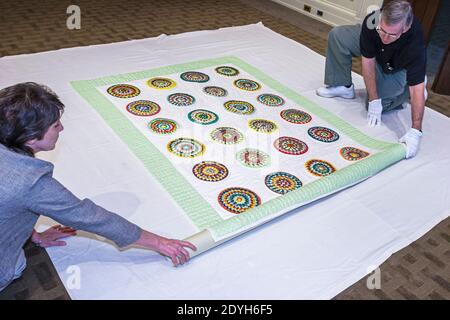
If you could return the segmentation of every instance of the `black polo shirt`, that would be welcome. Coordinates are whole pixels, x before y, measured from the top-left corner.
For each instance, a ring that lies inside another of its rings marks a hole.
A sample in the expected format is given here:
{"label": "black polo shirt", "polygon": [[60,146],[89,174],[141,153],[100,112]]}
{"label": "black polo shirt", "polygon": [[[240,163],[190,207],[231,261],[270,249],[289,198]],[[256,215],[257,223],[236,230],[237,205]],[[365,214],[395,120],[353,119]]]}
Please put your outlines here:
{"label": "black polo shirt", "polygon": [[[420,23],[415,16],[410,29],[394,42],[387,45],[383,44],[378,33],[374,27],[370,28],[367,26],[372,25],[374,17],[371,16],[377,12],[374,12],[366,16],[362,25],[360,40],[360,48],[362,56],[369,58],[376,58],[377,63],[382,67],[384,73],[391,74],[403,69],[407,70],[407,82],[410,87],[424,82],[426,71],[426,49],[423,37],[423,32]],[[371,19],[368,24],[367,22],[369,18]]]}

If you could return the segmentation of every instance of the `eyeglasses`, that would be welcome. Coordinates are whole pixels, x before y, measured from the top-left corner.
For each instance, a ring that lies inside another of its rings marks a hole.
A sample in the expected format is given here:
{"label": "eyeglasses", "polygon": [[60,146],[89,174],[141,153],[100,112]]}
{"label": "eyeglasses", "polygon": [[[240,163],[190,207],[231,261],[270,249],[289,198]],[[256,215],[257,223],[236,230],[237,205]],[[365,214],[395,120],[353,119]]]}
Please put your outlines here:
{"label": "eyeglasses", "polygon": [[398,34],[392,34],[387,32],[380,27],[380,25],[379,24],[376,28],[376,30],[380,36],[388,36],[389,39],[394,40],[395,40],[401,36],[402,32],[401,32]]}

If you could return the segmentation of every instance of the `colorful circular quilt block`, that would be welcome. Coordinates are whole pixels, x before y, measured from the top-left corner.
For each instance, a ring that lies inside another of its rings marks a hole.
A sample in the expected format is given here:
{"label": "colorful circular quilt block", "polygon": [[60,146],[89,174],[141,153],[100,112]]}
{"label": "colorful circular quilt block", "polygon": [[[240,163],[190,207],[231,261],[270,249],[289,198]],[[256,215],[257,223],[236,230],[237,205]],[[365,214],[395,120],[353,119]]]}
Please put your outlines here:
{"label": "colorful circular quilt block", "polygon": [[197,140],[190,138],[179,138],[169,142],[167,146],[168,151],[172,153],[181,157],[188,157],[193,158],[202,155],[205,151],[205,146]]}
{"label": "colorful circular quilt block", "polygon": [[168,78],[156,77],[154,78],[152,78],[147,81],[147,84],[150,88],[162,90],[168,90],[173,88],[176,86],[176,82],[173,80]]}
{"label": "colorful circular quilt block", "polygon": [[260,89],[261,87],[261,85],[255,81],[254,80],[246,79],[239,79],[234,81],[234,85],[240,89],[247,91],[255,91]]}
{"label": "colorful circular quilt block", "polygon": [[345,160],[352,161],[356,161],[366,157],[370,155],[371,154],[367,152],[357,148],[351,147],[345,147],[340,149],[340,154]]}
{"label": "colorful circular quilt block", "polygon": [[262,94],[257,97],[257,100],[261,103],[271,107],[277,107],[282,106],[285,102],[285,100],[281,97],[277,95],[271,94]]}
{"label": "colorful circular quilt block", "polygon": [[336,171],[336,170],[332,164],[324,160],[312,159],[305,163],[306,168],[312,175],[321,177],[330,175],[332,173]]}
{"label": "colorful circular quilt block", "polygon": [[217,114],[211,111],[203,109],[199,109],[189,112],[188,116],[189,120],[195,123],[206,125],[213,124],[217,122],[219,118]]}
{"label": "colorful circular quilt block", "polygon": [[207,94],[218,97],[223,97],[227,96],[228,93],[226,89],[220,87],[214,86],[208,86],[202,89]]}
{"label": "colorful circular quilt block", "polygon": [[295,109],[286,109],[288,110],[283,110],[280,114],[281,117],[285,120],[291,123],[298,124],[304,124],[309,123],[312,119],[311,115],[303,111]]}
{"label": "colorful circular quilt block", "polygon": [[302,187],[302,182],[295,176],[291,174],[284,172],[277,172],[270,174],[265,177],[265,183],[268,188],[272,191],[279,194],[286,194],[286,193]]}
{"label": "colorful circular quilt block", "polygon": [[112,86],[107,89],[107,92],[111,95],[115,97],[122,98],[131,98],[136,96],[140,94],[140,90],[136,87],[131,85],[125,84],[118,84]]}
{"label": "colorful circular quilt block", "polygon": [[231,127],[220,127],[213,130],[210,135],[213,140],[223,144],[229,145],[232,144],[236,144],[240,142],[244,139],[244,137],[242,133],[236,129]]}
{"label": "colorful circular quilt block", "polygon": [[210,77],[206,74],[200,72],[190,71],[189,72],[185,72],[180,75],[180,78],[185,81],[192,82],[203,83],[209,81]]}
{"label": "colorful circular quilt block", "polygon": [[254,192],[248,189],[244,188],[233,187],[223,190],[218,196],[218,201],[222,208],[230,212],[235,214],[239,214],[247,210],[255,207],[261,204],[261,200],[259,196]]}
{"label": "colorful circular quilt block", "polygon": [[239,71],[235,68],[227,66],[220,66],[216,68],[215,67],[215,71],[219,74],[226,76],[235,76],[239,74]]}
{"label": "colorful circular quilt block", "polygon": [[261,168],[270,165],[270,156],[266,153],[260,150],[251,148],[247,148],[240,151],[236,154],[236,158],[238,162],[242,164],[243,166],[251,168]]}
{"label": "colorful circular quilt block", "polygon": [[213,182],[221,181],[227,177],[229,172],[225,165],[212,161],[204,161],[197,164],[193,167],[193,174],[199,179],[204,181]]}
{"label": "colorful circular quilt block", "polygon": [[279,128],[278,127],[275,122],[269,121],[270,120],[259,119],[255,119],[250,121],[249,122],[249,127],[254,130],[261,133],[271,133],[277,130]]}
{"label": "colorful circular quilt block", "polygon": [[308,134],[314,139],[322,142],[329,143],[336,141],[339,139],[339,134],[333,130],[325,127],[315,126],[317,127],[312,127],[308,130]]}
{"label": "colorful circular quilt block", "polygon": [[162,118],[157,118],[149,122],[148,127],[152,132],[165,135],[166,134],[171,134],[175,132],[177,130],[178,126],[176,122],[170,119]]}
{"label": "colorful circular quilt block", "polygon": [[237,114],[246,115],[252,114],[255,110],[253,105],[247,102],[243,101],[232,100],[224,103],[224,105],[225,109],[229,111]]}
{"label": "colorful circular quilt block", "polygon": [[274,147],[279,151],[285,154],[292,155],[300,155],[305,153],[308,151],[308,147],[306,143],[296,138],[292,137],[283,136],[274,141]]}
{"label": "colorful circular quilt block", "polygon": [[167,98],[170,103],[177,106],[187,106],[191,105],[195,102],[195,98],[192,96],[188,94],[184,93],[176,93],[169,95],[168,98]]}
{"label": "colorful circular quilt block", "polygon": [[151,116],[155,115],[160,112],[161,108],[160,107],[157,103],[147,100],[137,100],[139,101],[134,101],[130,103],[126,106],[126,110],[132,114],[138,116]]}

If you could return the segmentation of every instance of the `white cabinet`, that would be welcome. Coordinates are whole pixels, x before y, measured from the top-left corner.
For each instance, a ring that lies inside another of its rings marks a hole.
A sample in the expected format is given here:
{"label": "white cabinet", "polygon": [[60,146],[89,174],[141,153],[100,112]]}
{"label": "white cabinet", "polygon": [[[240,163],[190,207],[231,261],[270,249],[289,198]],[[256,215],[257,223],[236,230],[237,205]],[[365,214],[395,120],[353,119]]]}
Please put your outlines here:
{"label": "white cabinet", "polygon": [[384,0],[337,0],[333,1],[329,0],[271,0],[326,23],[334,26],[339,25],[353,24],[360,23],[368,13],[368,8],[380,7],[383,1]]}

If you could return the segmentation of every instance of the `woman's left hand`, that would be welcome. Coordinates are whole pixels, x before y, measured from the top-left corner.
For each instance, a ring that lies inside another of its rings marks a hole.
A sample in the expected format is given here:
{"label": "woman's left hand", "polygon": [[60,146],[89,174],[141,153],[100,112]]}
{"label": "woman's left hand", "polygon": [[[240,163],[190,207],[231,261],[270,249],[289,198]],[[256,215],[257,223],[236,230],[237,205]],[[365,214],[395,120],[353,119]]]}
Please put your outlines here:
{"label": "woman's left hand", "polygon": [[40,246],[45,248],[53,246],[65,246],[67,242],[63,241],[57,241],[60,239],[76,235],[76,230],[70,227],[64,227],[60,225],[57,225],[50,228],[43,232],[39,233],[34,230],[31,237],[31,241],[36,244]]}

